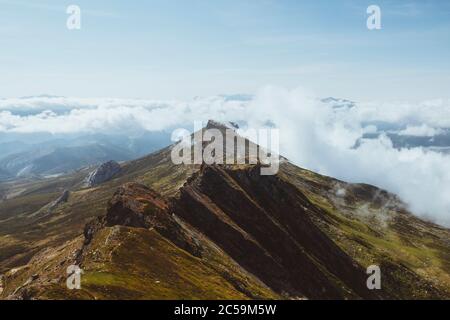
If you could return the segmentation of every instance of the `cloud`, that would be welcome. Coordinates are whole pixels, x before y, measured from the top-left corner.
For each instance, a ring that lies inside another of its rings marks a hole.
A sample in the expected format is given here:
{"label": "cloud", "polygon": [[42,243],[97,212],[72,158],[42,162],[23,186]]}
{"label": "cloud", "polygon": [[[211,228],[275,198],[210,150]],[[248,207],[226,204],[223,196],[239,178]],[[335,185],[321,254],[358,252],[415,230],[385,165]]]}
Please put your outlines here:
{"label": "cloud", "polygon": [[405,135],[423,137],[433,137],[433,136],[445,133],[445,131],[439,128],[428,127],[430,126],[423,124],[419,126],[412,126],[408,125],[405,129],[398,132],[399,135]]}
{"label": "cloud", "polygon": [[266,88],[257,95],[248,109],[253,111],[247,116],[255,127],[269,119],[280,128],[281,153],[297,164],[320,173],[352,182],[363,182],[375,185],[395,193],[408,203],[414,213],[450,227],[450,156],[419,147],[408,149],[396,149],[386,134],[382,134],[376,139],[363,139],[358,148],[354,148],[355,142],[361,138],[366,130],[365,122],[385,121],[396,124],[425,122],[427,126],[449,127],[449,103],[444,101],[431,101],[416,105],[401,104],[397,109],[395,104],[384,104],[365,103],[349,109],[334,109],[300,89],[290,91],[280,88]]}
{"label": "cloud", "polygon": [[[392,142],[379,126],[387,123],[402,129],[404,134],[423,135],[433,135],[450,128],[450,102],[446,100],[434,100],[416,104],[400,103],[358,103],[348,108],[333,108],[332,104],[325,103],[311,93],[300,88],[292,90],[276,87],[267,87],[260,90],[253,98],[248,96],[241,100],[240,95],[198,98],[188,101],[161,101],[130,99],[84,99],[57,97],[36,97],[0,100],[0,133],[32,133],[36,132],[65,133],[93,132],[112,133],[133,133],[137,131],[161,131],[182,127],[190,129],[194,121],[213,119],[220,121],[246,121],[249,126],[256,129],[265,126],[270,122],[279,128],[281,153],[300,166],[347,181],[369,183],[398,194],[417,215],[428,218],[450,227],[450,156],[420,147],[399,149],[394,148]],[[376,139],[364,139],[363,134],[373,132],[382,132]]]}

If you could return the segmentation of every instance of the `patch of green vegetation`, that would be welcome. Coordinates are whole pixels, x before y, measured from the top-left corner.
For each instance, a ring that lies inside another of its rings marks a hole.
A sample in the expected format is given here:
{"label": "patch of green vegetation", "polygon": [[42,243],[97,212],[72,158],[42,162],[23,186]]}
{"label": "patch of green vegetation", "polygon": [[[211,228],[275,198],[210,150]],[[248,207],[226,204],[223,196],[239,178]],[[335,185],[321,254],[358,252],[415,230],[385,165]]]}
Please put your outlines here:
{"label": "patch of green vegetation", "polygon": [[[37,194],[22,196],[1,202],[0,203],[0,220],[6,220],[12,218],[17,218],[18,216],[22,216],[33,213],[41,208],[53,200],[58,197],[58,193],[51,193],[47,194]],[[7,233],[12,231],[7,227],[8,221],[3,221],[0,224],[0,232]]]}
{"label": "patch of green vegetation", "polygon": [[[106,298],[121,299],[247,299],[251,298],[242,290],[238,290],[235,283],[230,282],[230,279],[202,259],[193,256],[171,243],[153,230],[137,229],[120,227],[119,229],[107,228],[97,235],[89,250],[89,257],[84,261],[93,261],[84,266],[86,272],[83,276],[82,287],[91,295],[98,299]],[[239,284],[256,296],[275,299],[276,295],[271,290],[253,280],[247,279]],[[226,261],[222,261],[222,265],[227,265]]]}

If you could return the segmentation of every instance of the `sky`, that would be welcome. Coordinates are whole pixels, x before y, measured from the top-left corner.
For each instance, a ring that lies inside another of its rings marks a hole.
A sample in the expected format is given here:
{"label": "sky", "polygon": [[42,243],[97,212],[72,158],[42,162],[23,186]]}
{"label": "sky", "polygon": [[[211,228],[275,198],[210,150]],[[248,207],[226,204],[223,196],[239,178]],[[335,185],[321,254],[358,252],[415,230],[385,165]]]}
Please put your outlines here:
{"label": "sky", "polygon": [[[187,99],[197,96],[208,96],[220,94],[255,93],[262,87],[270,85],[291,89],[302,86],[322,97],[334,96],[360,101],[415,101],[450,98],[450,2],[441,0],[350,1],[248,0],[131,1],[79,0],[68,1],[46,0],[0,0],[0,97],[7,98],[47,94],[84,98],[93,97],[161,99]],[[367,6],[375,4],[381,8],[382,30],[367,30]],[[67,7],[74,4],[81,8],[81,30],[67,30]]]}

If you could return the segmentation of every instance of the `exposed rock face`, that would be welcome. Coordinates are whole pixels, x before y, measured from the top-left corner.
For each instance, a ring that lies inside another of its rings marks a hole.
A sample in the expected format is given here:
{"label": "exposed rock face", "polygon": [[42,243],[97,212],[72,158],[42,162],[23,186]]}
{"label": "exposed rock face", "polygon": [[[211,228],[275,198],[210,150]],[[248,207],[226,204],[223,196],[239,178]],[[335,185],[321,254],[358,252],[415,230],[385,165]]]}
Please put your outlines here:
{"label": "exposed rock face", "polygon": [[96,186],[105,182],[109,180],[115,175],[121,171],[121,166],[115,161],[109,161],[107,162],[102,164],[87,177],[87,183],[89,187],[91,187]]}
{"label": "exposed rock face", "polygon": [[55,209],[60,205],[67,202],[69,198],[70,194],[71,193],[67,190],[64,190],[64,191],[61,196],[50,204],[48,210],[49,212],[54,210]]}
{"label": "exposed rock face", "polygon": [[151,189],[143,185],[136,183],[127,183],[119,188],[109,203],[106,216],[97,219],[87,225],[84,230],[85,242],[88,245],[94,234],[104,227],[121,226],[140,228],[153,229],[180,247],[196,256],[200,255],[201,249],[197,244],[196,240],[190,236],[183,226],[179,224],[169,211],[169,207],[166,201],[157,193]]}
{"label": "exposed rock face", "polygon": [[[365,271],[327,237],[310,219],[308,211],[316,215],[324,215],[304,195],[291,185],[275,176],[260,176],[258,166],[242,170],[228,170],[218,166],[203,166],[201,171],[181,189],[172,209],[178,216],[211,239],[242,266],[254,274],[277,292],[285,292],[292,296],[305,296],[312,298],[342,299],[351,296],[372,299],[378,298],[377,293],[368,291],[365,285]],[[336,283],[336,278],[340,279],[340,285]]]}
{"label": "exposed rock face", "polygon": [[141,184],[133,183],[129,183],[120,187],[113,197],[109,204],[106,217],[106,222],[107,226],[120,225],[134,227],[144,227],[148,228],[155,227],[156,221],[157,219],[160,223],[164,223],[168,220],[167,205],[164,199],[163,199],[154,191]]}

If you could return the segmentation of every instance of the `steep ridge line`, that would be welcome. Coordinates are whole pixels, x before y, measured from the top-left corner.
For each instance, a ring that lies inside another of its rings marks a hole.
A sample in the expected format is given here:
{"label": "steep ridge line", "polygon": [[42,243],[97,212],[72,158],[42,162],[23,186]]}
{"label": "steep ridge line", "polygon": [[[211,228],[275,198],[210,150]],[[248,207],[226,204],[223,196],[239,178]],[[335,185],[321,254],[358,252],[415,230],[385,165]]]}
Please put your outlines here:
{"label": "steep ridge line", "polygon": [[[209,237],[242,266],[279,292],[286,292],[290,295],[302,294],[312,298],[341,298],[352,297],[377,298],[377,295],[366,288],[364,270],[359,266],[312,223],[304,212],[302,204],[313,208],[312,204],[292,186],[285,183],[276,177],[260,176],[257,166],[251,166],[243,170],[232,170],[217,166],[203,166],[201,171],[182,188],[173,203],[173,211],[194,227]],[[248,241],[243,235],[223,220],[217,213],[211,212],[204,198],[197,196],[203,193],[216,204],[227,216],[258,243]],[[244,191],[243,192],[230,185],[230,179]],[[253,195],[251,201],[247,194]],[[336,277],[341,277],[342,284]]]}
{"label": "steep ridge line", "polygon": [[[191,237],[183,224],[177,222],[174,215],[208,238],[247,271],[253,274],[271,288],[280,294],[292,297],[301,296],[312,298],[379,298],[365,287],[365,278],[362,268],[357,265],[312,223],[304,212],[305,206],[314,211],[314,206],[301,194],[291,194],[299,190],[289,186],[276,177],[260,177],[257,166],[249,166],[245,169],[232,170],[217,166],[209,166],[205,165],[186,182],[177,195],[166,201],[154,191],[142,185],[130,183],[120,187],[109,204],[106,216],[99,218],[85,227],[85,246],[89,244],[94,235],[103,228],[119,225],[137,228],[155,229],[164,237],[191,254],[201,257],[201,247],[196,239]],[[268,192],[275,192],[281,197],[273,203],[267,200]],[[256,188],[255,183],[261,186]]]}

